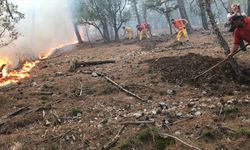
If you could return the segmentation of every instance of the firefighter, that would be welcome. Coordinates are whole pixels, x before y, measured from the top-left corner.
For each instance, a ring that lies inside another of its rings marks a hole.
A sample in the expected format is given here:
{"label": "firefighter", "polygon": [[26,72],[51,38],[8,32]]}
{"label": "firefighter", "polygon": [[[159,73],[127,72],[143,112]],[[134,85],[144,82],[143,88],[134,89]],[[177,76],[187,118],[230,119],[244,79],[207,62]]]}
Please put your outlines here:
{"label": "firefighter", "polygon": [[140,35],[140,39],[141,41],[144,37],[149,38],[148,29],[148,27],[146,23],[141,23],[139,27]]}
{"label": "firefighter", "polygon": [[186,28],[186,24],[189,22],[185,19],[175,19],[177,20],[171,19],[172,24],[177,30],[178,28],[177,41],[180,42],[182,35],[186,41],[190,41],[189,40],[188,34]]}
{"label": "firefighter", "polygon": [[123,35],[124,37],[127,32],[128,38],[129,40],[133,39],[134,33],[132,28],[130,27],[125,27],[124,25],[123,29],[124,31],[124,35]]}
{"label": "firefighter", "polygon": [[235,16],[232,18],[232,22],[235,26],[234,35],[234,45],[232,50],[228,56],[228,57],[232,57],[238,49],[241,42],[242,41],[246,41],[244,42],[250,43],[250,17]]}

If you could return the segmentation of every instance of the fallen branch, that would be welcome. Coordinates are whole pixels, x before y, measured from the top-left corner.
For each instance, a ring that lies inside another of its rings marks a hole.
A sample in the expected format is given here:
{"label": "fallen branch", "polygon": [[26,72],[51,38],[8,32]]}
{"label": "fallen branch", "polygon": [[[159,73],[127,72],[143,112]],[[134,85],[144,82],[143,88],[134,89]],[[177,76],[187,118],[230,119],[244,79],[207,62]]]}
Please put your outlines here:
{"label": "fallen branch", "polygon": [[26,115],[30,113],[34,112],[47,108],[47,107],[55,104],[61,102],[61,100],[56,100],[58,101],[48,103],[43,105],[44,106],[41,106],[34,108],[24,114]]}
{"label": "fallen branch", "polygon": [[159,136],[163,138],[165,138],[170,137],[175,139],[179,141],[185,145],[189,147],[197,150],[201,150],[201,149],[192,145],[191,145],[177,137],[166,133],[158,133]]}
{"label": "fallen branch", "polygon": [[73,128],[68,131],[57,136],[45,139],[39,142],[33,143],[36,144],[37,144],[49,141],[61,139],[62,138],[67,134],[74,130],[74,128]]}
{"label": "fallen branch", "polygon": [[10,113],[1,117],[0,120],[0,125],[2,125],[6,123],[8,118],[15,116],[19,114],[25,110],[27,109],[28,110],[27,108],[29,107],[27,106],[23,106],[25,107],[22,107],[13,112]]}
{"label": "fallen branch", "polygon": [[114,144],[116,144],[124,130],[125,130],[126,125],[123,125],[120,129],[117,135],[109,142],[102,147],[102,150],[107,150],[111,148]]}
{"label": "fallen branch", "polygon": [[115,61],[113,60],[99,61],[91,61],[87,62],[81,61],[83,62],[79,62],[76,60],[71,62],[69,71],[72,72],[76,70],[77,68],[82,67],[90,66],[95,65],[100,65],[104,64],[115,63]]}
{"label": "fallen branch", "polygon": [[191,118],[181,119],[183,120],[178,120],[174,122],[170,123],[167,124],[167,126],[176,124],[186,121],[193,119],[193,117],[189,117]]}
{"label": "fallen branch", "polygon": [[147,124],[153,124],[156,122],[154,121],[128,121],[120,123],[126,125],[130,124],[134,125]]}
{"label": "fallen branch", "polygon": [[117,83],[108,77],[100,73],[96,73],[99,75],[103,77],[111,83],[117,87],[121,90],[129,95],[130,95],[136,98],[142,102],[148,102],[139,96],[131,92],[126,89],[125,89]]}

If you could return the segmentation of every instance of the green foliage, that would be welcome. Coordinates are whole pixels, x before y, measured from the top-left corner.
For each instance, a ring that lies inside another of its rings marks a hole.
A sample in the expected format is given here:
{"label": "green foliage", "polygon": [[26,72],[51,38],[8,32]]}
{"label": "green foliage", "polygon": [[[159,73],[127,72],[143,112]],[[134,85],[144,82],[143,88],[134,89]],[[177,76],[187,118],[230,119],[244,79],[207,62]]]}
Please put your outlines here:
{"label": "green foliage", "polygon": [[131,140],[127,139],[128,140],[125,140],[121,143],[119,147],[120,147],[121,150],[127,150],[131,147],[132,143],[131,145]]}
{"label": "green foliage", "polygon": [[228,114],[235,112],[239,111],[238,110],[236,106],[234,105],[225,105],[223,109],[223,113]]}
{"label": "green foliage", "polygon": [[138,138],[138,139],[142,141],[143,142],[145,142],[151,139],[152,135],[153,133],[154,135],[153,130],[153,129],[148,128],[146,129],[145,129],[140,132],[139,131]]}
{"label": "green foliage", "polygon": [[245,136],[249,138],[250,138],[250,129],[240,129],[240,133]]}
{"label": "green foliage", "polygon": [[168,138],[164,138],[158,137],[156,139],[156,149],[159,150],[164,150],[168,147],[173,144],[175,144],[175,140],[174,139],[169,137]]}
{"label": "green foliage", "polygon": [[79,108],[73,108],[71,111],[74,116],[77,116],[78,113],[82,113],[81,109]]}
{"label": "green foliage", "polygon": [[177,9],[178,7],[178,5],[176,4],[177,3],[170,0],[145,0],[145,1],[144,5],[149,9],[156,11],[161,14],[169,13]]}
{"label": "green foliage", "polygon": [[23,14],[17,10],[17,6],[7,0],[1,0],[0,3],[0,40],[0,47],[6,46],[18,38],[20,34],[19,33],[16,29],[15,26],[20,20],[24,18],[24,14]]}
{"label": "green foliage", "polygon": [[201,137],[204,137],[213,138],[216,132],[216,130],[212,128],[206,128],[202,130]]}
{"label": "green foliage", "polygon": [[128,150],[134,147],[144,147],[146,143],[148,144],[150,142],[156,142],[152,145],[155,145],[155,149],[158,150],[163,150],[170,146],[170,145],[175,144],[175,140],[174,139],[169,137],[167,138],[163,138],[157,135],[157,129],[153,128],[147,128],[143,130],[142,130],[135,136],[129,138],[123,141],[119,146],[121,150]]}

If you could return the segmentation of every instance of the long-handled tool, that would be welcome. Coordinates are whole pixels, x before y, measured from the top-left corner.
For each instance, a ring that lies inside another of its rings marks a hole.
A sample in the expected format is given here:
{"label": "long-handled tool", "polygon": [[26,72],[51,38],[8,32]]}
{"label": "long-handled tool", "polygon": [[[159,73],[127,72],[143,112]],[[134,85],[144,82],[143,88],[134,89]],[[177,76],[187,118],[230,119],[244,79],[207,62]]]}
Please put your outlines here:
{"label": "long-handled tool", "polygon": [[[202,76],[209,72],[215,68],[219,66],[230,59],[232,58],[228,57],[226,58],[220,62],[210,68],[199,75],[194,78],[195,79],[197,79]],[[246,44],[243,48],[238,49],[232,56],[234,56],[235,55],[243,49],[245,49],[248,45],[249,47],[250,43]]]}

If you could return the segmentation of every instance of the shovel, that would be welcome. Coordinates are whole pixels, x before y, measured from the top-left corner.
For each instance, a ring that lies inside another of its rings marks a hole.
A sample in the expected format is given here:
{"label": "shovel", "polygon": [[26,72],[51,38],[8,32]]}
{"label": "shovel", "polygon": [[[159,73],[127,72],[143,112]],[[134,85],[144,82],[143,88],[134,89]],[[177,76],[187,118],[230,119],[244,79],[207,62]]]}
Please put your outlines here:
{"label": "shovel", "polygon": [[[194,78],[195,79],[197,79],[202,76],[214,69],[224,63],[230,59],[232,58],[230,57],[228,57],[226,58],[215,65],[210,68],[199,75]],[[250,45],[249,43],[247,44],[242,48],[237,50],[232,56],[234,56],[235,55],[243,49],[244,49],[248,46]]]}

